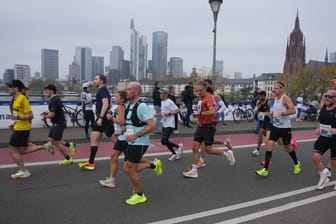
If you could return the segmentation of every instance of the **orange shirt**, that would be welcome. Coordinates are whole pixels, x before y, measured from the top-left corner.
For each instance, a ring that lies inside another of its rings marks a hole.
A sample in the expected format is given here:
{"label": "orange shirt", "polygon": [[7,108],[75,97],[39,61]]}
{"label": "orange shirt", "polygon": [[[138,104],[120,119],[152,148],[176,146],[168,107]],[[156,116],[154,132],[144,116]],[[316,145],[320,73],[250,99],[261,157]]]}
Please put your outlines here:
{"label": "orange shirt", "polygon": [[[201,111],[203,112],[208,111],[210,107],[215,107],[215,104],[213,96],[209,93],[205,93],[207,94],[202,98],[201,107]],[[211,116],[204,116],[202,115],[198,116],[198,124],[210,124],[214,123],[215,119],[215,114]]]}

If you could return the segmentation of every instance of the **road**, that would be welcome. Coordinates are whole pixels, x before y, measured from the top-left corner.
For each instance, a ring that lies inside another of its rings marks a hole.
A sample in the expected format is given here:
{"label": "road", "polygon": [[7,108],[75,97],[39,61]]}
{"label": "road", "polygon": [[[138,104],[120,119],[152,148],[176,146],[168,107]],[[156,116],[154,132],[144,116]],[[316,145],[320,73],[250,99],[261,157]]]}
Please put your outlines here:
{"label": "road", "polygon": [[[188,179],[183,177],[181,172],[190,166],[191,158],[189,149],[180,160],[173,162],[167,161],[168,155],[167,151],[155,143],[147,156],[151,158],[157,157],[163,160],[164,172],[161,177],[157,177],[152,170],[145,170],[141,174],[145,194],[148,198],[147,203],[135,206],[128,206],[123,202],[131,193],[133,189],[127,176],[123,172],[121,167],[118,171],[117,187],[113,189],[102,188],[97,181],[108,174],[109,163],[104,151],[100,156],[101,160],[96,162],[97,169],[92,172],[79,170],[76,165],[65,167],[55,165],[57,158],[44,164],[32,161],[29,168],[33,174],[31,178],[23,180],[12,180],[8,177],[16,170],[15,166],[2,163],[0,171],[1,200],[0,211],[0,219],[4,223],[16,224],[37,223],[79,223],[84,224],[119,223],[250,223],[335,223],[336,219],[334,215],[336,191],[333,190],[336,181],[331,181],[329,187],[321,191],[315,190],[315,185],[319,178],[313,166],[311,158],[314,135],[312,131],[294,132],[299,141],[298,156],[303,165],[303,172],[299,175],[294,175],[292,162],[289,156],[277,145],[274,151],[269,177],[262,178],[254,174],[255,170],[260,168],[261,157],[251,157],[249,153],[252,147],[253,137],[248,139],[248,135],[235,135],[229,136],[235,144],[236,165],[231,166],[222,158],[214,156],[207,156],[206,160],[207,166],[199,170],[199,179]],[[78,147],[78,162],[88,152],[83,150],[88,146],[84,144]],[[189,148],[192,139],[185,137],[184,144]],[[46,158],[45,151],[40,153]],[[118,163],[122,167],[122,158]]]}

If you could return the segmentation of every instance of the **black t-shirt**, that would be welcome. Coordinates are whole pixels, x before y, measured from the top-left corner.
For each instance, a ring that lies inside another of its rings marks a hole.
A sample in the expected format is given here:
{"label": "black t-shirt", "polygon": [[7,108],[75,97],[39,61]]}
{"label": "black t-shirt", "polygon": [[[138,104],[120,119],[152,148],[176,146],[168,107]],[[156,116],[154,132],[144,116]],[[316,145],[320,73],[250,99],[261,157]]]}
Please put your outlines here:
{"label": "black t-shirt", "polygon": [[[109,110],[110,106],[110,102],[111,98],[108,90],[106,86],[104,86],[100,87],[97,91],[96,96],[96,112],[99,116],[102,109],[103,103],[102,104],[102,99],[107,98],[108,98],[108,108]],[[105,116],[108,110],[107,111],[104,115]]]}
{"label": "black t-shirt", "polygon": [[50,112],[54,112],[55,113],[55,117],[51,118],[51,122],[54,124],[64,124],[65,122],[65,118],[63,110],[63,105],[61,100],[59,96],[55,95],[57,96],[52,97],[49,104],[48,108]]}

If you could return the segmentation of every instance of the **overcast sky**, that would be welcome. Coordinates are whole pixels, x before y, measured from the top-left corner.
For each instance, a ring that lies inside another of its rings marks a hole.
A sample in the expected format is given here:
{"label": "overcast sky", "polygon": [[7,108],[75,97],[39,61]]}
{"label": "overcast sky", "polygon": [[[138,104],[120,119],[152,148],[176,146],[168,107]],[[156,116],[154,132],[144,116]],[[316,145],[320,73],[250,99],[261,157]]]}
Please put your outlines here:
{"label": "overcast sky", "polygon": [[[135,17],[135,26],[140,34],[147,36],[148,44],[148,59],[151,59],[152,32],[161,30],[168,33],[168,57],[182,57],[184,61],[184,71],[190,73],[193,66],[200,68],[211,68],[212,62],[213,36],[213,17],[208,0],[56,0],[3,0],[0,4],[0,75],[4,72],[6,68],[13,68],[15,64],[27,64],[31,66],[32,75],[36,72],[41,70],[41,48],[59,49],[60,67],[61,78],[68,74],[68,65],[72,62],[76,46],[87,46],[92,48],[93,56],[105,56],[105,66],[109,64],[109,52],[114,45],[120,45],[125,53],[125,59],[129,60],[130,38],[130,19]],[[218,17],[217,38],[217,60],[224,60],[224,73],[232,76],[234,72],[242,72],[244,77],[250,77],[254,74],[260,75],[265,72],[282,72],[285,56],[285,50],[287,38],[294,27],[297,10],[299,10],[300,26],[306,40],[306,59],[324,60],[326,48],[331,52],[336,52],[336,0],[224,0]]]}

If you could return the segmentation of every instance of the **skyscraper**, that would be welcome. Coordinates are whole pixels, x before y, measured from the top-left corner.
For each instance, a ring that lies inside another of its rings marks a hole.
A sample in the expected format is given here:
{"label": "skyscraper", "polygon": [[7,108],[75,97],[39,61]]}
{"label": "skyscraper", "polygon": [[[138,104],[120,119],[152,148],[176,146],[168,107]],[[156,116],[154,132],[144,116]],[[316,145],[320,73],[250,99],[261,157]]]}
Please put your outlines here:
{"label": "skyscraper", "polygon": [[216,60],[216,70],[215,72],[216,76],[221,77],[225,77],[223,76],[224,62],[221,60]]}
{"label": "skyscraper", "polygon": [[171,57],[170,60],[170,72],[171,76],[176,77],[182,77],[183,75],[183,59],[180,57]]}
{"label": "skyscraper", "polygon": [[112,49],[112,51],[110,51],[110,69],[116,70],[120,72],[120,74],[122,74],[123,64],[124,57],[124,53],[123,49],[119,46],[113,46]]}
{"label": "skyscraper", "polygon": [[6,69],[4,74],[3,75],[3,79],[5,83],[11,83],[14,78],[14,69]]}
{"label": "skyscraper", "polygon": [[332,52],[331,51],[330,56],[329,62],[332,63],[336,63],[336,52]]}
{"label": "skyscraper", "polygon": [[141,80],[142,79],[147,78],[147,54],[148,49],[147,40],[146,36],[141,35],[140,38],[138,32],[135,28],[134,23],[134,19],[131,19],[131,23],[130,27],[131,31],[131,37],[130,58],[130,72],[133,77],[137,80]]}
{"label": "skyscraper", "polygon": [[59,78],[59,55],[58,50],[52,49],[42,49],[41,52],[41,69],[42,77],[45,78],[49,79],[53,79],[55,80]]}
{"label": "skyscraper", "polygon": [[156,31],[158,32],[153,32],[152,49],[152,61],[153,71],[152,69],[153,75],[153,80],[164,80],[167,73],[167,55],[168,39],[168,35],[166,32],[162,31]]}
{"label": "skyscraper", "polygon": [[291,74],[295,73],[298,69],[302,69],[304,67],[305,63],[305,41],[303,35],[303,34],[300,29],[299,18],[298,13],[297,13],[294,30],[291,32],[289,40],[287,40],[286,53],[286,58],[285,60],[283,73],[286,74]]}
{"label": "skyscraper", "polygon": [[104,74],[104,57],[102,56],[92,56],[92,75],[94,75],[94,77],[97,73]]}
{"label": "skyscraper", "polygon": [[79,77],[81,81],[89,81],[93,80],[94,76],[92,73],[92,52],[91,48],[87,47],[76,47],[75,52],[75,57],[74,59],[76,64],[79,65],[80,71],[80,75]]}

